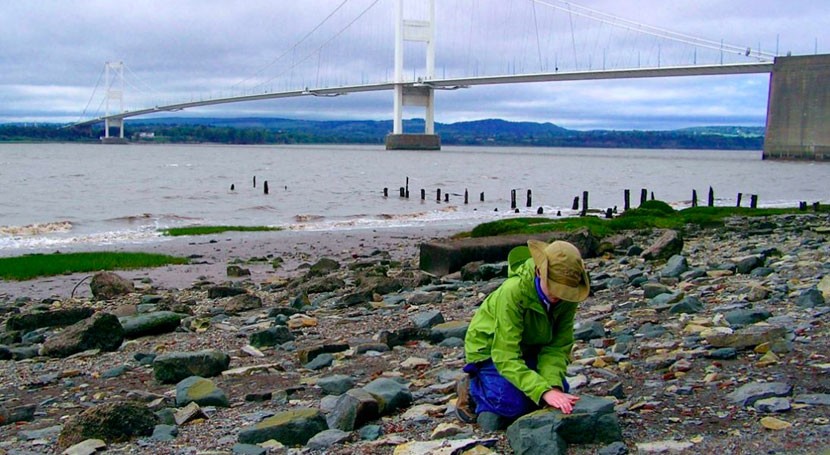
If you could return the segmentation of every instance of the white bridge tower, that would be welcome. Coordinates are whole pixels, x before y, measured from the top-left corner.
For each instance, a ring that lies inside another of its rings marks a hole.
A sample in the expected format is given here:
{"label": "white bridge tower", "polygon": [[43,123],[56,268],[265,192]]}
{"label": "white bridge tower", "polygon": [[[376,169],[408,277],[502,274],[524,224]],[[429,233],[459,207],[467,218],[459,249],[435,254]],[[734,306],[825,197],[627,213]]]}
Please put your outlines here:
{"label": "white bridge tower", "polygon": [[[124,88],[124,66],[123,62],[105,62],[105,81],[107,89],[105,100],[105,118],[103,143],[120,143],[124,142],[124,118],[110,118],[111,112],[111,101],[117,105],[117,112],[113,114],[119,114],[124,112],[123,102]],[[119,129],[119,133],[118,138],[110,138],[110,127],[115,127]]]}
{"label": "white bridge tower", "polygon": [[[409,149],[436,150],[440,149],[440,137],[434,133],[434,88],[427,82],[434,79],[435,61],[435,0],[419,0],[428,2],[428,11],[426,19],[410,20],[404,19],[404,0],[396,0],[395,29],[394,112],[393,132],[386,137],[386,149]],[[426,43],[425,75],[416,82],[427,81],[413,85],[405,85],[404,74],[404,45],[405,41],[421,42]],[[425,130],[423,134],[404,134],[403,127],[403,106],[423,106],[425,110]]]}

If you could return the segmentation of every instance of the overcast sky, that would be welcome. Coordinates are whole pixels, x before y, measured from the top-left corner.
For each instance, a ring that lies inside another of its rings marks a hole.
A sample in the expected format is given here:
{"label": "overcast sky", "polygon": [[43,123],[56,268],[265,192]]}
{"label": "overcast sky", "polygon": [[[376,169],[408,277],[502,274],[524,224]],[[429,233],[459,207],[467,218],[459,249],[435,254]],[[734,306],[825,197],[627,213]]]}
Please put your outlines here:
{"label": "overcast sky", "polygon": [[[125,3],[108,0],[0,0],[0,122],[69,122],[104,114],[104,62],[125,62],[124,109],[133,110],[151,106],[234,94],[390,81],[393,74],[394,0],[133,0]],[[758,52],[799,55],[830,52],[830,8],[825,0],[589,0],[569,5],[553,0],[437,0],[436,78],[548,71],[562,71],[758,61]],[[436,120],[444,123],[489,118],[553,123],[572,129],[666,129],[706,125],[764,126],[769,75],[751,75],[520,84],[475,87],[436,93]],[[392,119],[392,92],[379,92],[326,99],[309,97],[233,104],[201,108],[174,114],[201,116],[261,116],[316,119]],[[641,33],[642,27],[584,10],[580,6],[680,34],[712,41],[708,48]],[[423,44],[406,45],[406,78],[423,76]],[[426,13],[421,0],[405,0],[407,16],[417,18]],[[750,58],[720,49],[720,41],[749,49]],[[422,109],[408,108],[405,117],[422,117]]]}

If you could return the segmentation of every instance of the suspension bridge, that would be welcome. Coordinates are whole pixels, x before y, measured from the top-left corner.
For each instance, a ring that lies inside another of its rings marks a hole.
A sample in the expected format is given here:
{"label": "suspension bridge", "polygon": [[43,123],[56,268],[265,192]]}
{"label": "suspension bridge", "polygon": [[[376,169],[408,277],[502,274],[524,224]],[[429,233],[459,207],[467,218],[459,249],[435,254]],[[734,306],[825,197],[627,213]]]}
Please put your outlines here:
{"label": "suspension bridge", "polygon": [[[827,82],[830,71],[830,55],[782,56],[756,48],[701,38],[633,21],[560,0],[528,0],[510,3],[502,25],[477,13],[475,2],[441,3],[442,14],[437,16],[435,0],[376,0],[348,11],[349,0],[343,0],[327,17],[275,59],[230,89],[227,94],[201,96],[197,99],[161,102],[145,101],[145,107],[127,110],[123,107],[126,85],[139,90],[142,82],[123,62],[107,62],[82,117],[86,116],[95,94],[103,91],[102,114],[80,119],[74,126],[89,126],[104,122],[103,142],[124,142],[124,125],[127,118],[223,104],[301,97],[335,97],[353,93],[392,91],[393,129],[385,141],[388,149],[440,149],[440,140],[434,129],[436,91],[469,89],[483,85],[572,81],[770,73],[764,158],[830,160],[830,89]],[[357,54],[391,56],[392,72],[384,62],[361,57],[362,68],[330,68],[323,58],[341,53],[344,46],[358,47]],[[424,133],[403,132],[403,114],[406,107],[423,108]],[[450,46],[438,47],[447,33],[441,33],[444,22],[447,29],[468,35],[465,43],[449,38]],[[499,54],[502,59],[483,59],[488,54]],[[495,31],[500,27],[508,30],[500,36]],[[340,25],[334,26],[335,18],[342,17]],[[460,53],[457,47],[466,47],[466,53]],[[377,26],[379,20],[389,27]],[[351,81],[359,73],[360,81]]]}

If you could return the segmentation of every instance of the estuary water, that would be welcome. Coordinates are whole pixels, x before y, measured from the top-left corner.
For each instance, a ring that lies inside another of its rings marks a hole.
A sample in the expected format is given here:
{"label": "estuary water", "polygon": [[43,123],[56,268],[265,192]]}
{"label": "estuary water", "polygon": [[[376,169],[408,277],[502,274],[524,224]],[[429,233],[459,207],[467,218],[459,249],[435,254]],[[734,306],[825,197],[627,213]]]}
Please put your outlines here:
{"label": "estuary water", "polygon": [[[511,190],[516,190],[520,216],[534,215],[540,206],[547,215],[571,216],[573,199],[588,190],[590,208],[602,210],[616,206],[622,210],[624,190],[630,189],[632,205],[637,206],[642,188],[679,208],[689,206],[693,189],[704,204],[711,185],[718,205],[735,205],[737,193],[744,193],[743,205],[749,205],[749,194],[757,194],[760,206],[797,206],[798,201],[830,203],[830,163],[763,161],[759,151],[660,150],[493,147],[445,147],[440,151],[385,151],[382,146],[311,145],[293,146],[34,144],[0,144],[0,256],[80,245],[99,245],[159,241],[159,228],[195,225],[266,225],[298,230],[328,230],[429,225],[456,225],[463,227],[515,215],[511,208]],[[405,186],[408,178],[410,198],[399,198],[399,188]],[[532,190],[532,207],[526,207],[527,191]],[[438,188],[442,191],[441,202],[435,201]],[[421,189],[425,189],[426,200],[420,200]],[[469,195],[469,204],[464,203],[465,190]]]}

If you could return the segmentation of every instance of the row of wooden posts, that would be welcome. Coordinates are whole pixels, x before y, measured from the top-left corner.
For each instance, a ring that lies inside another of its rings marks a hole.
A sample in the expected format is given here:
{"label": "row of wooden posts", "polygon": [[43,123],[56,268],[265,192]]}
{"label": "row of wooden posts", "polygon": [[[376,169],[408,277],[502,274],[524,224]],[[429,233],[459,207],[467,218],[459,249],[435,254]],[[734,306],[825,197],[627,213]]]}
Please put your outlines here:
{"label": "row of wooden posts", "polygon": [[[580,210],[580,216],[586,216],[588,209],[589,191],[583,191],[582,197],[576,196],[573,201],[572,210]],[[408,199],[410,195],[409,190],[409,178],[407,177],[405,186],[399,188],[399,197]],[[629,210],[631,206],[631,193],[629,189],[624,189],[624,210]],[[517,190],[513,189],[511,193],[511,210],[518,211],[517,200]],[[713,189],[710,185],[708,193],[707,206],[714,207],[715,198]],[[648,201],[649,191],[643,187],[640,193],[640,205]],[[750,208],[755,209],[758,204],[758,194],[750,194]],[[692,190],[691,207],[698,207],[698,196],[696,190]],[[526,207],[530,208],[532,204],[532,190],[527,188],[526,199]],[[606,218],[612,218],[614,213],[617,213],[617,207],[612,208],[606,208],[605,213]],[[743,193],[738,192],[737,196],[736,207],[742,207]],[[442,202],[442,191],[439,187],[436,191],[436,202]],[[802,200],[799,204],[799,210],[807,210],[807,202]],[[426,200],[426,189],[420,189],[420,197],[422,201]],[[464,194],[464,204],[469,204],[469,194],[466,188]],[[820,207],[820,202],[813,202],[813,210],[818,211]],[[449,193],[443,193],[443,202],[449,202]],[[389,196],[388,187],[384,187],[383,192],[384,198]],[[479,194],[480,203],[485,201],[484,191]],[[653,191],[649,194],[651,201],[655,199]],[[543,211],[539,206],[537,213],[542,215]],[[267,181],[266,183],[266,194],[267,192]]]}

